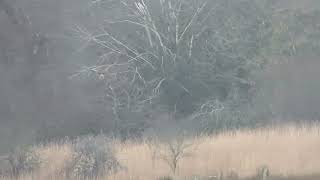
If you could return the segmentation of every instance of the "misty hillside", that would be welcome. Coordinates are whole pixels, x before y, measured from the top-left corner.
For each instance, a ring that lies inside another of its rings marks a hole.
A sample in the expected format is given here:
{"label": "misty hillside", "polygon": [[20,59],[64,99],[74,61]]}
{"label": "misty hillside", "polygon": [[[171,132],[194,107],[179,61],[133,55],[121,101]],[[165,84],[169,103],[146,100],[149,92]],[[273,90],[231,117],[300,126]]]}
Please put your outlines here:
{"label": "misty hillside", "polygon": [[99,0],[95,1],[75,0],[64,1],[60,0],[0,0],[0,153],[5,154],[17,146],[38,142],[43,142],[68,136],[72,138],[82,135],[103,133],[112,134],[122,139],[138,138],[156,131],[167,135],[179,129],[195,133],[216,133],[222,130],[246,127],[258,127],[274,123],[284,123],[288,121],[301,121],[314,122],[320,119],[320,84],[318,80],[320,63],[318,56],[320,48],[320,3],[316,0],[301,1],[285,0],[278,1],[254,0],[214,0],[210,1],[198,0],[165,0],[133,1]]}
{"label": "misty hillside", "polygon": [[43,180],[48,179],[71,180],[129,179],[140,180],[194,180],[238,180],[319,179],[320,165],[317,156],[319,151],[320,89],[320,0],[75,0],[0,0],[0,180]]}

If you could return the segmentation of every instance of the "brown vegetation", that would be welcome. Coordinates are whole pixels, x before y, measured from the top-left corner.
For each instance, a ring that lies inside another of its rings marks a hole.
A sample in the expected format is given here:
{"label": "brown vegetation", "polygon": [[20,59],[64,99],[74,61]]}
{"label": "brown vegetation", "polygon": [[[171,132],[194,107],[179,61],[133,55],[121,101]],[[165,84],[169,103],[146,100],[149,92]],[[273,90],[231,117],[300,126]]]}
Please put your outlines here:
{"label": "brown vegetation", "polygon": [[[319,177],[311,176],[320,173],[320,162],[318,158],[320,150],[320,128],[318,125],[301,127],[291,126],[250,130],[240,130],[233,132],[228,132],[215,136],[209,137],[207,136],[185,139],[183,153],[177,164],[176,173],[173,173],[168,163],[163,159],[170,159],[170,149],[179,144],[162,142],[154,140],[151,144],[150,141],[136,142],[132,141],[124,143],[114,140],[113,145],[116,151],[116,157],[124,168],[116,173],[112,173],[109,177],[101,178],[105,179],[128,180],[126,179],[147,180],[157,179],[161,177],[176,177],[172,179],[190,179],[190,177],[210,177],[214,179],[220,175],[226,177],[244,179],[251,179],[248,177],[256,177],[260,168],[266,168],[271,176],[267,179],[277,179],[284,180],[290,177],[297,177],[292,179],[319,179]],[[72,157],[72,149],[70,144],[66,143],[58,145],[53,144],[46,146],[39,147],[37,151],[43,161],[40,168],[34,172],[21,178],[22,179],[64,179],[63,171],[67,171],[66,165]],[[272,176],[284,177],[282,178],[270,177]]]}

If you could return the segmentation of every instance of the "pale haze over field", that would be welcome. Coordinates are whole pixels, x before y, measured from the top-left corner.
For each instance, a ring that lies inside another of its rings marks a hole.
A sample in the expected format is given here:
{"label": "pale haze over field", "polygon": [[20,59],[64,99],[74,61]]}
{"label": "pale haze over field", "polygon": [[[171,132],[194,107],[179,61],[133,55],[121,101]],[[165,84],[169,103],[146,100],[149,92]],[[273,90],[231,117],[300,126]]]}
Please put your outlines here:
{"label": "pale haze over field", "polygon": [[[274,178],[285,176],[296,178],[303,177],[312,179],[320,173],[320,164],[314,161],[320,148],[319,140],[320,100],[320,1],[314,0],[120,0],[0,0],[0,179],[49,179],[157,179],[168,180],[200,178],[223,179],[232,174],[239,179],[258,176]],[[52,159],[59,159],[51,170],[45,162]],[[138,166],[140,160],[149,165]]]}

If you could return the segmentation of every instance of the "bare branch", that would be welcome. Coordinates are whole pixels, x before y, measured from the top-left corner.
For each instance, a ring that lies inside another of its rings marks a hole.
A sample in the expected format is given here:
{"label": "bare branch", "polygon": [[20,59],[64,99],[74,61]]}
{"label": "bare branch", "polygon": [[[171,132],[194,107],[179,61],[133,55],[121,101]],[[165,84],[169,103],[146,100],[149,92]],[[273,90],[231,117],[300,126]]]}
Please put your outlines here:
{"label": "bare branch", "polygon": [[185,34],[192,24],[194,20],[199,13],[201,13],[201,12],[204,8],[206,4],[207,3],[203,3],[203,5],[199,8],[197,10],[194,14],[193,16],[186,27],[185,28],[180,36],[177,44],[179,44],[183,38]]}
{"label": "bare branch", "polygon": [[[133,24],[140,26],[144,28],[147,28],[153,32],[157,37],[159,41],[160,45],[161,46],[163,51],[166,52],[166,50],[170,49],[166,47],[163,42],[162,38],[166,36],[161,35],[156,29],[153,28],[155,27],[151,27],[147,25],[146,25],[136,22],[129,20],[121,20],[123,21],[109,22],[107,23],[118,23],[125,22]],[[168,40],[167,38],[166,40]]]}
{"label": "bare branch", "polygon": [[192,34],[189,46],[189,59],[192,55],[192,53],[193,43],[194,37]]}
{"label": "bare branch", "polygon": [[136,57],[134,57],[130,60],[138,60],[138,58],[142,59],[144,61],[149,64],[152,68],[153,69],[155,70],[156,69],[154,65],[153,67],[153,64],[141,56],[145,55],[145,53],[140,54],[120,41],[110,34],[108,32],[104,31],[106,34],[107,35],[113,40],[119,44],[124,47],[131,52],[135,54]]}

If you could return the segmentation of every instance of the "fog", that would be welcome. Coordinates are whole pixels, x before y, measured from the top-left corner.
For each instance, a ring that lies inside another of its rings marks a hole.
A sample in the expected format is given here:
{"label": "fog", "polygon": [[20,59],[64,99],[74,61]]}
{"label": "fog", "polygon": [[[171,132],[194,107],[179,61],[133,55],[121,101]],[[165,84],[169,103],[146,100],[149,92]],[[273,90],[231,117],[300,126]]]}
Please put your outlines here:
{"label": "fog", "polygon": [[[211,127],[210,134],[214,129],[255,125],[256,120],[265,124],[276,121],[319,121],[320,93],[319,28],[319,2],[315,1],[290,1],[251,1],[257,4],[243,3],[234,0],[226,1],[216,0],[211,2],[186,0],[180,6],[181,14],[177,15],[177,11],[173,11],[164,4],[172,1],[148,1],[150,19],[137,17],[142,15],[132,1],[99,0],[95,1],[75,0],[0,0],[0,154],[5,154],[19,145],[25,145],[57,138],[72,137],[93,133],[121,134],[124,138],[137,137],[150,133],[154,130],[162,132],[173,130],[202,131],[202,127]],[[112,23],[125,20],[147,24],[136,27],[133,23]],[[101,67],[106,64],[112,67],[108,73],[102,72]],[[86,33],[98,36],[95,40],[86,36]],[[113,68],[116,63],[130,65]],[[104,33],[109,36],[98,38],[99,33]],[[180,26],[180,31],[173,33],[173,29]],[[172,18],[179,19],[177,25]],[[214,9],[217,4],[223,8]],[[152,54],[145,57],[141,54]],[[137,59],[134,64],[128,64]]]}

